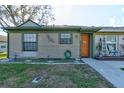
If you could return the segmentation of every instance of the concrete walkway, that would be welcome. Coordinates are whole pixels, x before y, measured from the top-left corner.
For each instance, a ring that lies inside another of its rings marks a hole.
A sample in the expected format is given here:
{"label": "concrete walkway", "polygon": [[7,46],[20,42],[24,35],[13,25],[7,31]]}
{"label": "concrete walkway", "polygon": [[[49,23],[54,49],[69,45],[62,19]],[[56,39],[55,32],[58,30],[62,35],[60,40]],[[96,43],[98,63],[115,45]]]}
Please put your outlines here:
{"label": "concrete walkway", "polygon": [[[115,87],[120,88],[124,88],[124,71],[120,70],[121,66],[122,67],[124,68],[124,62],[122,63],[123,62],[110,61],[111,62],[107,61],[103,61],[90,58],[82,58],[82,60],[93,68],[97,71],[105,78],[115,86]],[[113,62],[113,64],[111,63]]]}

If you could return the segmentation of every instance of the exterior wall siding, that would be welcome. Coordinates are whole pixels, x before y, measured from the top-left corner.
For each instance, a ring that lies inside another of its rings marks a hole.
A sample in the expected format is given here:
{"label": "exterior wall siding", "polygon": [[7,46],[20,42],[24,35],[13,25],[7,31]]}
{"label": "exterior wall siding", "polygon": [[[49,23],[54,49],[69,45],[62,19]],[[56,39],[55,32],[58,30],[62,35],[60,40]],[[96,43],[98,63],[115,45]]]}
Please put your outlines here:
{"label": "exterior wall siding", "polygon": [[48,56],[51,58],[65,58],[64,55],[64,53],[66,50],[70,50],[72,54],[72,57],[70,58],[79,58],[80,56],[80,34],[78,33],[72,33],[72,44],[60,44],[59,41],[59,33],[37,33],[38,35],[38,51],[34,52],[30,52],[22,51],[22,34],[24,33],[10,33],[10,39],[9,37],[10,41],[9,39],[10,43],[9,45],[10,53],[10,58],[14,57],[15,52],[16,52],[18,56],[16,57],[20,58],[27,57],[44,58],[48,58]]}
{"label": "exterior wall siding", "polygon": [[19,33],[9,33],[9,57],[11,58],[15,57],[15,53],[21,54],[20,53],[22,50],[22,37],[21,39],[22,35]]}

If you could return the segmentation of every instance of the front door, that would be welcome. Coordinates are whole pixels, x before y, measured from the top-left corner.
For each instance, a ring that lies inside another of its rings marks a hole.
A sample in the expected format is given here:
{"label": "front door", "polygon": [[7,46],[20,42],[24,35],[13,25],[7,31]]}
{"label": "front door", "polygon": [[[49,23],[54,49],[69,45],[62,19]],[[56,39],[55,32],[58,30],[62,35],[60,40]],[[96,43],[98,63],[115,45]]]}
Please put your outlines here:
{"label": "front door", "polygon": [[81,37],[81,43],[82,41],[81,46],[81,56],[84,57],[89,57],[90,50],[89,49],[90,39],[89,34],[82,34]]}

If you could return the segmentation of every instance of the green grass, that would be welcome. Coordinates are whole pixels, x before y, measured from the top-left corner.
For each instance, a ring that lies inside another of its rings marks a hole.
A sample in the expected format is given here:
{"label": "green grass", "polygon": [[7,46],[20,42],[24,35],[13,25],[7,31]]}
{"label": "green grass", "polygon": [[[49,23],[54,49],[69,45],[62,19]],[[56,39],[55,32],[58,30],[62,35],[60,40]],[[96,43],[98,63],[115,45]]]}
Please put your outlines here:
{"label": "green grass", "polygon": [[[80,65],[71,65],[67,64],[59,65],[47,65],[43,64],[39,65],[27,64],[0,64],[0,87],[46,87],[55,87],[53,88],[61,87],[63,88],[68,87],[89,88],[106,87],[114,87],[99,74],[94,70],[87,65],[86,64]],[[32,84],[32,80],[39,75],[43,77],[42,81],[37,84]]]}

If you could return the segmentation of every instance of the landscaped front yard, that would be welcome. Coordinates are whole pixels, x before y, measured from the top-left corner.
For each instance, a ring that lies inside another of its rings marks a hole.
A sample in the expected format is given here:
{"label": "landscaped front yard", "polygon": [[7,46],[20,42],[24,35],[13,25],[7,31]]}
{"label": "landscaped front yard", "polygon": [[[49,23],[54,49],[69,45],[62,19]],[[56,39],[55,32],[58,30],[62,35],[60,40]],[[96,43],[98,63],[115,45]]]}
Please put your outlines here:
{"label": "landscaped front yard", "polygon": [[[65,87],[75,87],[84,88],[91,87],[89,88],[98,87],[114,87],[102,77],[95,71],[92,68],[85,64],[78,64],[74,65],[70,64],[65,64],[61,65],[57,64],[56,65],[50,64],[30,64],[0,64],[0,87],[53,87],[55,88],[60,87],[64,88]],[[32,83],[32,80],[38,76],[42,77],[42,79],[39,83],[35,84]]]}

